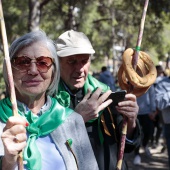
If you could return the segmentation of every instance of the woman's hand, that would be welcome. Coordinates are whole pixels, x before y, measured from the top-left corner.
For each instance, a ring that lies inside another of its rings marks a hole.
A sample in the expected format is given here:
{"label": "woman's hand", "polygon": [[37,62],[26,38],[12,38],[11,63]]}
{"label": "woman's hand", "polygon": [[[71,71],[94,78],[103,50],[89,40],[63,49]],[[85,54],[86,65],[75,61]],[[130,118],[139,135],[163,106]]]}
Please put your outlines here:
{"label": "woman's hand", "polygon": [[27,136],[25,127],[28,126],[28,122],[23,118],[19,116],[13,116],[8,119],[8,120],[1,136],[4,147],[4,155],[2,163],[2,169],[12,169],[17,166],[17,160],[18,154],[26,145]]}

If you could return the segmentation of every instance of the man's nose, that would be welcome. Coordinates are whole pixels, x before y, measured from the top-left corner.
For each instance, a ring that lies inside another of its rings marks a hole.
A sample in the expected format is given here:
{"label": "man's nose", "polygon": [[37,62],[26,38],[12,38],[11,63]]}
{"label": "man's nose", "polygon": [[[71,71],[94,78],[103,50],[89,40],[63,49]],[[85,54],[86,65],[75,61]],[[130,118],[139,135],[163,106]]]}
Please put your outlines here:
{"label": "man's nose", "polygon": [[80,71],[80,72],[84,71],[84,64],[80,63],[79,62],[76,66],[76,71]]}

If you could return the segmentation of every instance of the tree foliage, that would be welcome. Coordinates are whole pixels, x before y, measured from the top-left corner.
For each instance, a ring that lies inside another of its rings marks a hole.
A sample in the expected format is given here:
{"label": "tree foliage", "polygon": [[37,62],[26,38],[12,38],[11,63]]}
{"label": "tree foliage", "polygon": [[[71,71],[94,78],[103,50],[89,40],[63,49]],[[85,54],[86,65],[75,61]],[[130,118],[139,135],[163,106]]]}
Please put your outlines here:
{"label": "tree foliage", "polygon": [[[93,62],[98,67],[104,57],[112,59],[120,60],[122,51],[116,51],[114,47],[127,47],[134,48],[136,45],[142,13],[145,1],[143,0],[91,0],[26,0],[22,1],[16,0],[6,0],[2,2],[9,44],[16,38],[31,30],[42,29],[54,40],[62,33],[67,30],[72,29],[84,32],[88,36],[92,43],[96,52]],[[170,53],[170,41],[168,38],[169,33],[170,5],[170,1],[164,0],[155,0],[149,2],[142,41],[141,49],[150,53],[153,54],[155,64],[160,59],[165,60],[166,54]],[[1,45],[1,51],[2,49],[2,43]]]}

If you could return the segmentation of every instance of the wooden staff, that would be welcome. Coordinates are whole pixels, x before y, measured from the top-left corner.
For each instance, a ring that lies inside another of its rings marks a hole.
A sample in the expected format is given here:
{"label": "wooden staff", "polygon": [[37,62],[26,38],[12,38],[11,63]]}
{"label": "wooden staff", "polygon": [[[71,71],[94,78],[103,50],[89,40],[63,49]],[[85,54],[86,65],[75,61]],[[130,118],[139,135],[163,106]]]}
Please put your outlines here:
{"label": "wooden staff", "polygon": [[146,0],[145,3],[142,15],[141,23],[140,25],[138,37],[135,51],[134,55],[132,59],[132,64],[135,70],[136,70],[138,59],[138,57],[139,53],[142,40],[143,34],[144,26],[146,15],[147,10],[148,6],[149,0]]}
{"label": "wooden staff", "polygon": [[[145,20],[146,16],[146,14],[148,6],[149,0],[146,0],[145,3],[143,11],[142,16],[141,22],[139,30],[138,38],[134,54],[132,58],[132,65],[134,69],[135,70],[136,70],[138,59],[138,57],[139,53],[142,40],[143,33]],[[127,117],[124,117],[123,120],[122,131],[122,135],[121,140],[119,153],[118,158],[117,166],[117,170],[121,170],[122,166],[122,162],[124,154],[125,144],[126,137],[127,131]],[[133,86],[131,84],[130,91],[134,90],[133,89]]]}
{"label": "wooden staff", "polygon": [[[0,1],[0,13],[1,29],[3,45],[4,52],[5,58],[4,57],[7,72],[8,78],[9,91],[10,98],[12,105],[13,114],[14,116],[18,116],[19,114],[18,115],[18,110],[17,106],[15,90],[14,85],[13,76],[12,72],[10,58],[9,56],[8,45],[6,31],[5,23],[3,13],[2,4],[1,0]],[[23,167],[22,152],[20,152],[18,156],[18,166],[19,170],[23,170],[24,169]]]}

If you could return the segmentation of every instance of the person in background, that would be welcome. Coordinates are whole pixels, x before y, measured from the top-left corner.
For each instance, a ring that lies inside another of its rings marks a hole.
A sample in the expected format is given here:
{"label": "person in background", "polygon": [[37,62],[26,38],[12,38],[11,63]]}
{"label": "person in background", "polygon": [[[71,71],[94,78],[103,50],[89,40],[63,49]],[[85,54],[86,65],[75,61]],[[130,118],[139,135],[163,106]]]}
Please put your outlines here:
{"label": "person in background", "polygon": [[155,101],[156,99],[156,104],[157,108],[161,111],[163,119],[164,125],[163,123],[163,128],[164,136],[166,140],[166,142],[168,153],[169,167],[170,169],[170,78],[168,77],[166,77],[158,83],[155,88],[156,96]]}
{"label": "person in background", "polygon": [[[149,158],[151,155],[150,151],[148,147],[149,141],[150,140],[153,133],[153,121],[155,117],[156,113],[155,95],[155,90],[153,84],[146,93],[141,96],[137,98],[137,101],[139,108],[138,116],[137,117],[139,121],[142,128],[143,137],[141,142],[141,146],[143,146],[146,154]],[[133,162],[135,165],[139,165],[141,162],[141,157],[139,152],[140,150],[140,146],[135,149],[135,156]]]}
{"label": "person in background", "polygon": [[[151,144],[153,148],[157,147],[158,146],[160,137],[162,133],[163,125],[162,115],[161,111],[157,108],[156,110],[156,114],[154,119],[153,121],[154,125],[154,129],[151,140]],[[154,86],[156,89],[157,84],[167,76],[165,74],[163,68],[161,65],[156,65],[157,75],[156,82],[155,80]],[[162,150],[166,149],[165,148],[165,144],[163,143],[162,142],[163,146]]]}
{"label": "person in background", "polygon": [[98,170],[98,166],[89,140],[85,126],[83,126],[83,120],[81,116],[70,109],[60,105],[54,96],[56,95],[56,89],[58,89],[58,84],[60,75],[59,64],[55,46],[52,40],[48,38],[43,31],[35,31],[26,34],[15,40],[11,45],[9,51],[13,74],[19,116],[12,116],[12,104],[9,97],[9,94],[7,74],[4,62],[4,72],[3,70],[4,77],[7,87],[8,97],[0,101],[0,133],[1,137],[0,142],[0,170],[18,170],[17,158],[20,151],[23,150],[24,169],[27,170],[76,170],[76,169],[83,170]]}
{"label": "person in background", "polygon": [[[90,65],[92,56],[95,52],[88,38],[84,33],[72,30],[69,30],[60,35],[56,41],[57,53],[59,57],[61,76],[58,92],[57,98],[60,103],[66,107],[72,108],[82,116],[84,120],[87,130],[100,170],[111,170],[116,169],[118,158],[119,147],[120,143],[123,118],[125,115],[127,118],[127,134],[126,139],[125,152],[130,152],[134,150],[134,148],[140,144],[140,128],[137,119],[138,107],[135,95],[131,94],[126,94],[125,101],[119,102],[117,106],[113,106],[111,99],[106,100],[111,93],[110,88],[106,85],[102,83],[89,74]],[[128,169],[126,162],[122,159],[122,170]]]}
{"label": "person in background", "polygon": [[160,81],[166,77],[166,75],[162,66],[160,65],[156,65],[157,75],[156,82],[155,80],[154,86],[156,86]]}
{"label": "person in background", "polygon": [[112,91],[115,91],[116,90],[115,85],[114,77],[113,76],[109,70],[108,70],[106,66],[104,66],[101,68],[101,72],[99,76],[99,81],[100,81],[105,84],[109,86]]}

